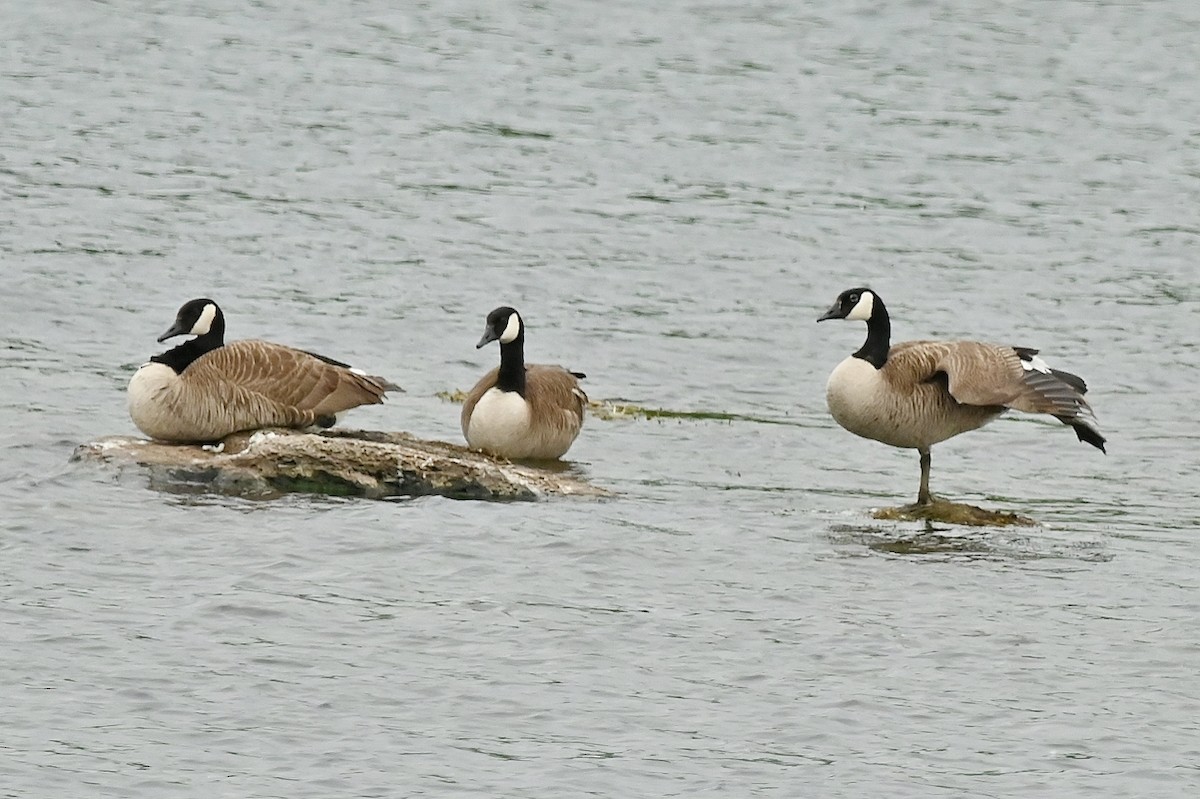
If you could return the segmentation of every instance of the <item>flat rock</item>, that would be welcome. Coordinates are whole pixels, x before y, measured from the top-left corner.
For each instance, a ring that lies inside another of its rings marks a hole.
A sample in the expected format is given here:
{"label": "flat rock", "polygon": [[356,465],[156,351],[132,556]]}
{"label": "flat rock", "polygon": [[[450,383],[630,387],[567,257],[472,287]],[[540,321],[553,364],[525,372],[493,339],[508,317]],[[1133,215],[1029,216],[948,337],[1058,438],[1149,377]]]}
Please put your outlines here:
{"label": "flat rock", "polygon": [[969,526],[1032,526],[1036,524],[1034,520],[1011,512],[990,510],[969,504],[957,503],[935,498],[931,504],[913,504],[905,506],[879,509],[873,512],[873,517],[877,519],[899,521],[915,521],[919,520]]}
{"label": "flat rock", "polygon": [[439,495],[461,499],[504,500],[533,500],[544,496],[567,495],[597,497],[610,495],[571,472],[569,466],[555,462],[542,468],[505,461],[449,443],[419,439],[408,434],[341,429],[310,433],[279,428],[231,435],[218,445],[168,444],[135,437],[111,436],[77,447],[71,460],[140,467],[149,472],[152,483],[169,489],[210,491],[240,496],[271,497],[294,492],[375,498],[399,496]]}

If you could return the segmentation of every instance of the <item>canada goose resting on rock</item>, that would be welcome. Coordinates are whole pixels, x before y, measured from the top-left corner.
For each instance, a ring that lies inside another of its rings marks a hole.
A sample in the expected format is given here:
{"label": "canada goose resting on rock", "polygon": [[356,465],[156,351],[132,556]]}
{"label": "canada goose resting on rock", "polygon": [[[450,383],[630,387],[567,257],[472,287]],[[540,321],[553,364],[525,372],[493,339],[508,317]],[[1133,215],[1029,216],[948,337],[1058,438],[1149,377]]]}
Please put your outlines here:
{"label": "canada goose resting on rock", "polygon": [[849,432],[896,447],[917,449],[920,454],[921,476],[917,505],[929,505],[933,500],[929,488],[931,445],[984,425],[1011,408],[1031,413],[1048,413],[1074,429],[1079,439],[1105,451],[1105,441],[1085,396],[1086,384],[1079,376],[1050,368],[1037,354],[1039,350],[969,341],[909,341],[890,346],[890,319],[881,298],[867,287],[844,290],[830,309],[816,321],[842,319],[867,322],[868,335],[863,346],[834,369],[827,382],[827,404],[834,419]]}
{"label": "canada goose resting on rock", "polygon": [[587,398],[579,383],[585,375],[551,365],[524,364],[524,324],[518,312],[510,307],[499,307],[488,314],[485,332],[477,345],[478,349],[493,341],[500,341],[500,365],[483,376],[468,394],[461,415],[462,432],[470,447],[512,460],[525,459],[557,459],[567,452],[581,430]]}
{"label": "canada goose resting on rock", "polygon": [[223,313],[214,301],[204,298],[189,301],[179,309],[174,324],[156,340],[161,342],[178,335],[194,335],[192,339],[156,356],[138,369],[128,385],[128,408],[135,425],[149,437],[166,442],[199,442],[219,440],[232,433],[266,427],[304,428],[333,426],[337,414],[361,405],[381,403],[386,392],[401,389],[384,378],[369,376],[333,359],[281,345],[253,339],[224,344],[225,322]]}

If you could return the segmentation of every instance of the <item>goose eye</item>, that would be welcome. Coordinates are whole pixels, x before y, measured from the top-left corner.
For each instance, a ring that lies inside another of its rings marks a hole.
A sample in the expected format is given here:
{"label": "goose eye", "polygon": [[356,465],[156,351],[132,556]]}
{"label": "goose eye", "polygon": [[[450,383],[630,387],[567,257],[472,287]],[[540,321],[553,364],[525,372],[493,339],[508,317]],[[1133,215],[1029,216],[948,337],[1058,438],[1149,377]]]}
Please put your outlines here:
{"label": "goose eye", "polygon": [[859,299],[859,295],[856,293],[849,295],[849,301],[852,303],[857,303]]}

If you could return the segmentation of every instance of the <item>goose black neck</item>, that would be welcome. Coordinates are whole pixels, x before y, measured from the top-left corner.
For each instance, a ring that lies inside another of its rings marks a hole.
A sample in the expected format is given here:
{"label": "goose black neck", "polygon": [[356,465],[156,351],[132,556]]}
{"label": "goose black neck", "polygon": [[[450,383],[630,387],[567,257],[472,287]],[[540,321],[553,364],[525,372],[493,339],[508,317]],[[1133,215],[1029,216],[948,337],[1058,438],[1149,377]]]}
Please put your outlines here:
{"label": "goose black neck", "polygon": [[887,361],[890,344],[890,336],[891,332],[889,315],[882,301],[876,295],[873,300],[872,313],[867,322],[868,333],[865,344],[853,355],[870,363],[877,369],[881,369]]}
{"label": "goose black neck", "polygon": [[500,344],[501,359],[496,387],[503,391],[515,391],[524,398],[526,385],[526,373],[524,360],[523,345],[523,330],[512,342]]}
{"label": "goose black neck", "polygon": [[223,346],[223,331],[215,327],[209,333],[194,338],[158,355],[152,356],[151,361],[167,365],[178,374],[182,374],[189,365],[208,352]]}

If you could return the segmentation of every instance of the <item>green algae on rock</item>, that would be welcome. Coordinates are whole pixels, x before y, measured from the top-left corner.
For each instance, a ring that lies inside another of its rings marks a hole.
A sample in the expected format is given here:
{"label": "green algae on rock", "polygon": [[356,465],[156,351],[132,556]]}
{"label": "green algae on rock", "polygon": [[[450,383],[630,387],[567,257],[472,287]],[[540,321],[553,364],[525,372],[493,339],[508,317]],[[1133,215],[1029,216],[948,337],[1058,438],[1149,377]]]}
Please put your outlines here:
{"label": "green algae on rock", "polygon": [[875,519],[898,521],[929,521],[960,525],[1001,527],[1006,526],[1032,526],[1036,524],[1033,519],[1010,512],[989,510],[968,504],[950,502],[936,498],[931,504],[914,504],[897,507],[878,509],[871,514]]}

